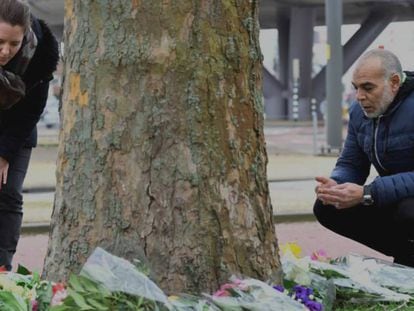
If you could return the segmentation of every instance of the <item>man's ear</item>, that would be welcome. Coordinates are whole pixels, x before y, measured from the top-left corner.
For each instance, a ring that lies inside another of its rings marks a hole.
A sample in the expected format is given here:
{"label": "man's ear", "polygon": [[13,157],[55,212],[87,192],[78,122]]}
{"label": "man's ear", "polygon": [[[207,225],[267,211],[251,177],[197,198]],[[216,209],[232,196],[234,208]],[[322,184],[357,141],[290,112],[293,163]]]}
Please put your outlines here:
{"label": "man's ear", "polygon": [[394,73],[390,78],[390,82],[391,88],[393,92],[398,92],[401,82],[401,77],[396,73]]}

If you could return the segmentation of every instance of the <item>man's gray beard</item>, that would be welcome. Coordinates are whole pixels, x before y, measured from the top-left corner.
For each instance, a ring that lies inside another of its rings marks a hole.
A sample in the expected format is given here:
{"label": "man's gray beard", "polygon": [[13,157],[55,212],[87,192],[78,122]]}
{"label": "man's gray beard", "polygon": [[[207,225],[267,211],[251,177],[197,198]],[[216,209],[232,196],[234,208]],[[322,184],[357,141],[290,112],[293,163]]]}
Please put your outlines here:
{"label": "man's gray beard", "polygon": [[385,112],[394,99],[394,95],[392,93],[390,86],[386,86],[384,90],[384,93],[381,99],[381,102],[379,106],[377,111],[370,113],[368,113],[364,111],[364,114],[369,118],[376,118],[380,116],[385,113]]}

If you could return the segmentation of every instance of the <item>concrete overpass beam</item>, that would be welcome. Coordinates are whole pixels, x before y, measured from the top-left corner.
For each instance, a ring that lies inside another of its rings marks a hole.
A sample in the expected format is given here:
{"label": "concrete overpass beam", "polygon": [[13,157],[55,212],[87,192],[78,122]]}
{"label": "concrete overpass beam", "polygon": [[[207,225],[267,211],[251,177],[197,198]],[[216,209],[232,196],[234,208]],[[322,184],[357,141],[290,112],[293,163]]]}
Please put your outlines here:
{"label": "concrete overpass beam", "polygon": [[[376,11],[371,12],[358,30],[348,41],[344,46],[343,51],[344,56],[343,65],[343,74],[348,70],[357,59],[395,18],[395,13],[391,10],[386,11],[382,10],[378,12]],[[326,97],[326,66],[313,78],[313,96],[317,101],[319,103],[323,101]]]}
{"label": "concrete overpass beam", "polygon": [[369,46],[384,30],[394,19],[395,17],[394,13],[390,10],[386,11],[382,10],[378,12],[372,12],[368,17],[361,25],[357,32],[352,36],[344,46],[344,74],[358,58]]}
{"label": "concrete overpass beam", "polygon": [[293,65],[295,59],[299,60],[299,85],[298,89],[299,101],[298,113],[299,120],[311,120],[311,107],[310,102],[312,91],[312,67],[313,45],[313,39],[315,20],[315,12],[313,8],[303,7],[293,7],[291,11],[290,18],[289,49],[288,66],[288,90],[289,88],[288,96],[289,108],[288,106],[289,119],[293,119],[294,106],[293,95],[294,74]]}

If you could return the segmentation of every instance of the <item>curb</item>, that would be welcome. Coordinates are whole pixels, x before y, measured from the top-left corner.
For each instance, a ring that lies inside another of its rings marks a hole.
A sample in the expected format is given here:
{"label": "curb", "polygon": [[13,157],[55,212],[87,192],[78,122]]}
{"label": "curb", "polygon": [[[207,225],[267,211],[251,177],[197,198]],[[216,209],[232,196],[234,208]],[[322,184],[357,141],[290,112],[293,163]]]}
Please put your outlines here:
{"label": "curb", "polygon": [[280,178],[276,178],[268,179],[267,182],[270,183],[287,182],[305,181],[314,181],[315,179],[315,177],[308,177],[304,176],[306,177],[292,177]]}
{"label": "curb", "polygon": [[33,187],[25,188],[23,189],[23,193],[34,193],[51,192],[55,192],[56,188],[55,186],[42,186],[38,187]]}
{"label": "curb", "polygon": [[40,222],[38,223],[23,223],[21,229],[21,234],[41,234],[48,233],[50,229],[50,223],[48,222]]}
{"label": "curb", "polygon": [[303,213],[299,214],[289,214],[273,215],[273,220],[275,224],[286,223],[306,222],[313,222],[317,221],[315,216],[313,214],[307,213]]}
{"label": "curb", "polygon": [[[313,214],[284,214],[282,215],[274,215],[273,220],[275,224],[287,223],[306,222],[313,222],[317,220]],[[23,223],[21,229],[21,234],[44,234],[49,232],[50,228],[50,222],[40,222],[38,223]]]}

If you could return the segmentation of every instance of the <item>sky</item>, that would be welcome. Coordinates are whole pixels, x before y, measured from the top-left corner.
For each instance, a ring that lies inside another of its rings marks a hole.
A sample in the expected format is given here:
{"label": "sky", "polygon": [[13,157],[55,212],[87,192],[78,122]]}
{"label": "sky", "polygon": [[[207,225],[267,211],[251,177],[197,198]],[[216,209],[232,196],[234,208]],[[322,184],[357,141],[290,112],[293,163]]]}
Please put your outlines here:
{"label": "sky", "polygon": [[[390,24],[377,38],[371,45],[368,50],[382,45],[386,49],[391,51],[398,56],[402,64],[404,70],[409,70],[414,71],[414,22],[395,22]],[[264,66],[273,73],[273,66],[277,45],[277,30],[273,29],[260,30],[260,43],[264,59]],[[322,43],[314,45],[314,62],[322,65],[326,64],[325,46],[326,38],[326,26],[319,26],[314,28],[316,33],[317,32]],[[342,25],[342,45],[358,30],[360,25]],[[350,89],[351,85],[350,80],[353,67],[343,76],[344,89]]]}

